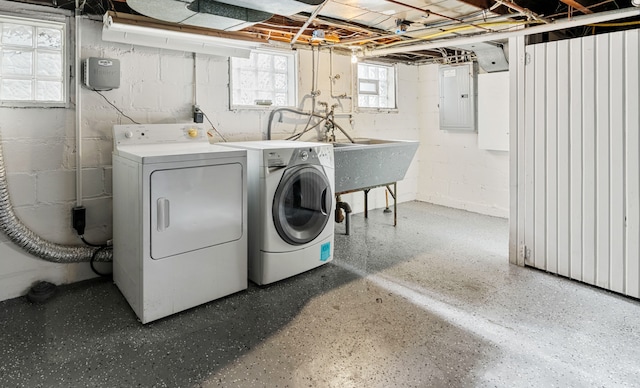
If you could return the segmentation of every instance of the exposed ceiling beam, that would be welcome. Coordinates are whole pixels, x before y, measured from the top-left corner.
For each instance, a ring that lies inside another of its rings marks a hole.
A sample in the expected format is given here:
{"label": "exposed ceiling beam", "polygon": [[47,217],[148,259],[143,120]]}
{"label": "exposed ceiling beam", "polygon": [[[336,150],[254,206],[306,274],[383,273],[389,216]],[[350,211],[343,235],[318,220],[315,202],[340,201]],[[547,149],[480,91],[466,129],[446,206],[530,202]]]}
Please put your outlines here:
{"label": "exposed ceiling beam", "polygon": [[436,16],[463,24],[472,26],[489,31],[491,30],[483,27],[479,27],[471,23],[466,22],[460,19],[452,17],[432,11],[427,9],[423,9],[412,5],[395,0],[385,0],[385,1],[398,5],[415,10],[423,12],[428,15],[431,14]]}
{"label": "exposed ceiling beam", "polygon": [[455,47],[461,45],[483,42],[505,40],[511,37],[536,34],[541,33],[566,29],[575,27],[621,19],[640,16],[640,8],[634,7],[596,13],[589,15],[581,15],[570,19],[566,19],[555,21],[549,24],[543,24],[532,27],[514,31],[485,34],[468,37],[462,37],[406,46],[396,47],[382,48],[370,50],[364,50],[364,57],[374,57],[406,52],[428,50],[445,47]]}
{"label": "exposed ceiling beam", "polygon": [[579,2],[575,0],[559,0],[563,3],[578,10],[584,14],[590,14],[594,12],[592,11],[583,5]]}
{"label": "exposed ceiling beam", "polygon": [[484,10],[488,9],[495,4],[494,3],[494,2],[490,0],[459,0],[460,2],[468,4],[476,7],[482,10]]}
{"label": "exposed ceiling beam", "polygon": [[312,13],[308,19],[299,30],[296,34],[291,40],[290,43],[293,45],[297,40],[300,36],[306,29],[313,20],[317,17],[319,13],[322,9],[329,1],[330,0],[326,0],[321,4],[317,6],[317,7]]}
{"label": "exposed ceiling beam", "polygon": [[511,0],[495,0],[495,2],[501,4],[526,16],[533,19],[547,23],[551,23],[551,21],[547,19],[542,17],[528,9],[520,6]]}

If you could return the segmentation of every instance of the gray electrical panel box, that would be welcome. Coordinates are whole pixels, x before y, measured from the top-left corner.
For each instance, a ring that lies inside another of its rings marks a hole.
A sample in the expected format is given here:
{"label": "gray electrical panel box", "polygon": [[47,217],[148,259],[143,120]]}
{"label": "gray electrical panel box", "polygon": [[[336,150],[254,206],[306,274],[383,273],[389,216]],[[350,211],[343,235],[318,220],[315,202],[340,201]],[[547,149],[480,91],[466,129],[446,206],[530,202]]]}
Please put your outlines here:
{"label": "gray electrical panel box", "polygon": [[440,130],[457,131],[476,131],[477,127],[476,121],[477,113],[477,76],[477,66],[473,63],[463,63],[465,64],[440,66],[439,71],[439,78],[440,94],[439,103],[440,125]]}
{"label": "gray electrical panel box", "polygon": [[119,88],[120,84],[120,62],[116,59],[97,58],[92,57],[84,60],[83,65],[84,69],[83,73],[84,83],[88,88],[96,90],[109,90]]}

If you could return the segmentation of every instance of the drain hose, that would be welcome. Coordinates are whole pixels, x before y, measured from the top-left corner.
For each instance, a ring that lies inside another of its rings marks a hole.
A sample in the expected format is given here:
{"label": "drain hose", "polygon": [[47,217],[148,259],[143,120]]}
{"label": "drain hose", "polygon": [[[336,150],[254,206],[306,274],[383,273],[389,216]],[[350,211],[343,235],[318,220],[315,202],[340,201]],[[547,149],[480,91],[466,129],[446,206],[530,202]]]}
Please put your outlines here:
{"label": "drain hose", "polygon": [[0,230],[8,236],[10,240],[27,252],[44,260],[59,263],[72,263],[90,261],[95,253],[94,261],[103,262],[112,261],[112,250],[103,250],[96,252],[99,248],[83,246],[71,246],[58,244],[47,241],[38,236],[19,220],[16,216],[11,205],[9,195],[2,150],[2,139],[0,135]]}

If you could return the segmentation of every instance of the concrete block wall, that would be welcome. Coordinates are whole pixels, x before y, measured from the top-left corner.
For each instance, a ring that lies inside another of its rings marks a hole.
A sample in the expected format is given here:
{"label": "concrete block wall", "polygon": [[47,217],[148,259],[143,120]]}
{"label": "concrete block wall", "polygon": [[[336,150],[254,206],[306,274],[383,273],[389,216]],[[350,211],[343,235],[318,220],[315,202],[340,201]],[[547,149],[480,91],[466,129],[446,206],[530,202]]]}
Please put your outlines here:
{"label": "concrete block wall", "polygon": [[[186,122],[191,120],[191,106],[197,102],[220,132],[230,141],[265,139],[269,110],[229,110],[229,58],[220,57],[101,42],[101,22],[82,20],[82,59],[93,56],[119,59],[121,63],[121,88],[103,92],[103,96],[82,88],[83,203],[87,210],[86,239],[96,242],[106,241],[112,234],[111,132],[113,124],[125,124],[131,122],[106,101],[112,103],[133,120],[142,123]],[[324,50],[319,53],[317,84],[321,93],[316,100],[339,105],[336,111],[337,122],[354,137],[420,140],[421,144],[404,180],[398,183],[398,202],[416,199],[501,217],[508,217],[508,153],[478,150],[476,134],[439,131],[437,66],[398,66],[398,110],[389,112],[358,111],[352,108],[352,99],[333,97],[344,93],[351,96],[355,68],[348,57]],[[56,243],[80,244],[71,226],[71,209],[75,204],[75,109],[15,109],[0,107],[0,127],[11,198],[20,219],[42,237]],[[42,279],[58,284],[70,283],[95,276],[87,263],[69,264],[53,264],[32,257],[22,251],[0,233],[0,301],[25,294],[34,282]],[[299,50],[299,109],[311,110],[312,66],[314,56],[310,50]],[[274,138],[282,138],[294,128],[303,128],[307,119],[291,116],[282,123],[274,123]],[[385,207],[384,189],[374,189],[369,195],[370,209]],[[363,193],[342,196],[356,212],[363,212]]]}
{"label": "concrete block wall", "polygon": [[[96,242],[106,241],[112,234],[111,176],[112,125],[130,123],[129,119],[118,112],[107,101],[116,106],[134,121],[144,123],[189,122],[192,106],[196,101],[224,136],[233,141],[265,139],[269,110],[229,110],[228,89],[229,79],[228,58],[204,55],[196,55],[194,76],[194,56],[190,53],[103,42],[101,38],[101,22],[84,19],[82,23],[82,58],[93,57],[118,58],[121,62],[121,88],[99,93],[82,88],[83,205],[87,208],[86,239]],[[55,243],[81,244],[71,226],[71,209],[75,204],[75,112],[73,108],[41,109],[14,109],[0,106],[0,123],[7,175],[12,202],[19,218],[39,235]],[[331,98],[330,84],[329,51],[322,51],[318,76],[319,102],[340,103],[338,123],[353,136],[410,139],[417,140],[420,134],[420,97],[415,85],[419,77],[419,67],[399,65],[399,111],[392,113],[372,113],[352,112],[350,100]],[[26,254],[0,233],[0,300],[24,295],[36,281],[45,280],[58,284],[71,283],[95,276],[87,263],[69,264],[49,263]],[[305,111],[311,107],[308,95],[312,88],[311,72],[312,54],[310,50],[299,50],[299,98]],[[333,55],[333,72],[342,76],[333,85],[334,94],[351,93],[352,67],[349,56]],[[405,180],[399,184],[399,199],[403,201],[416,199],[418,184],[418,154]],[[370,193],[371,208],[384,206],[384,189]],[[356,211],[362,211],[362,195],[353,195],[352,205]],[[276,128],[274,139],[291,129],[286,123]]]}
{"label": "concrete block wall", "polygon": [[[443,131],[439,130],[439,94],[438,65],[424,65],[419,70],[421,97],[421,128],[419,155],[418,199],[423,201],[499,217],[509,217],[509,159],[508,152],[482,150],[478,148],[478,132],[470,133]],[[508,109],[496,107],[496,114],[508,114]]]}

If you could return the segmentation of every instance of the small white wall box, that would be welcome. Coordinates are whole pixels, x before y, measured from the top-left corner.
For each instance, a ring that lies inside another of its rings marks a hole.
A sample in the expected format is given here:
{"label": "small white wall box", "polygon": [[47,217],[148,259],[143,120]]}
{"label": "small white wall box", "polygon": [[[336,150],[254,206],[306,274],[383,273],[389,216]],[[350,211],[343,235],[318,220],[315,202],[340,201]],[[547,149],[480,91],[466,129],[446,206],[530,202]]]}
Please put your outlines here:
{"label": "small white wall box", "polygon": [[119,88],[120,84],[120,62],[116,59],[112,59],[91,57],[84,60],[83,64],[84,66],[84,83],[88,88],[96,90],[109,90]]}

